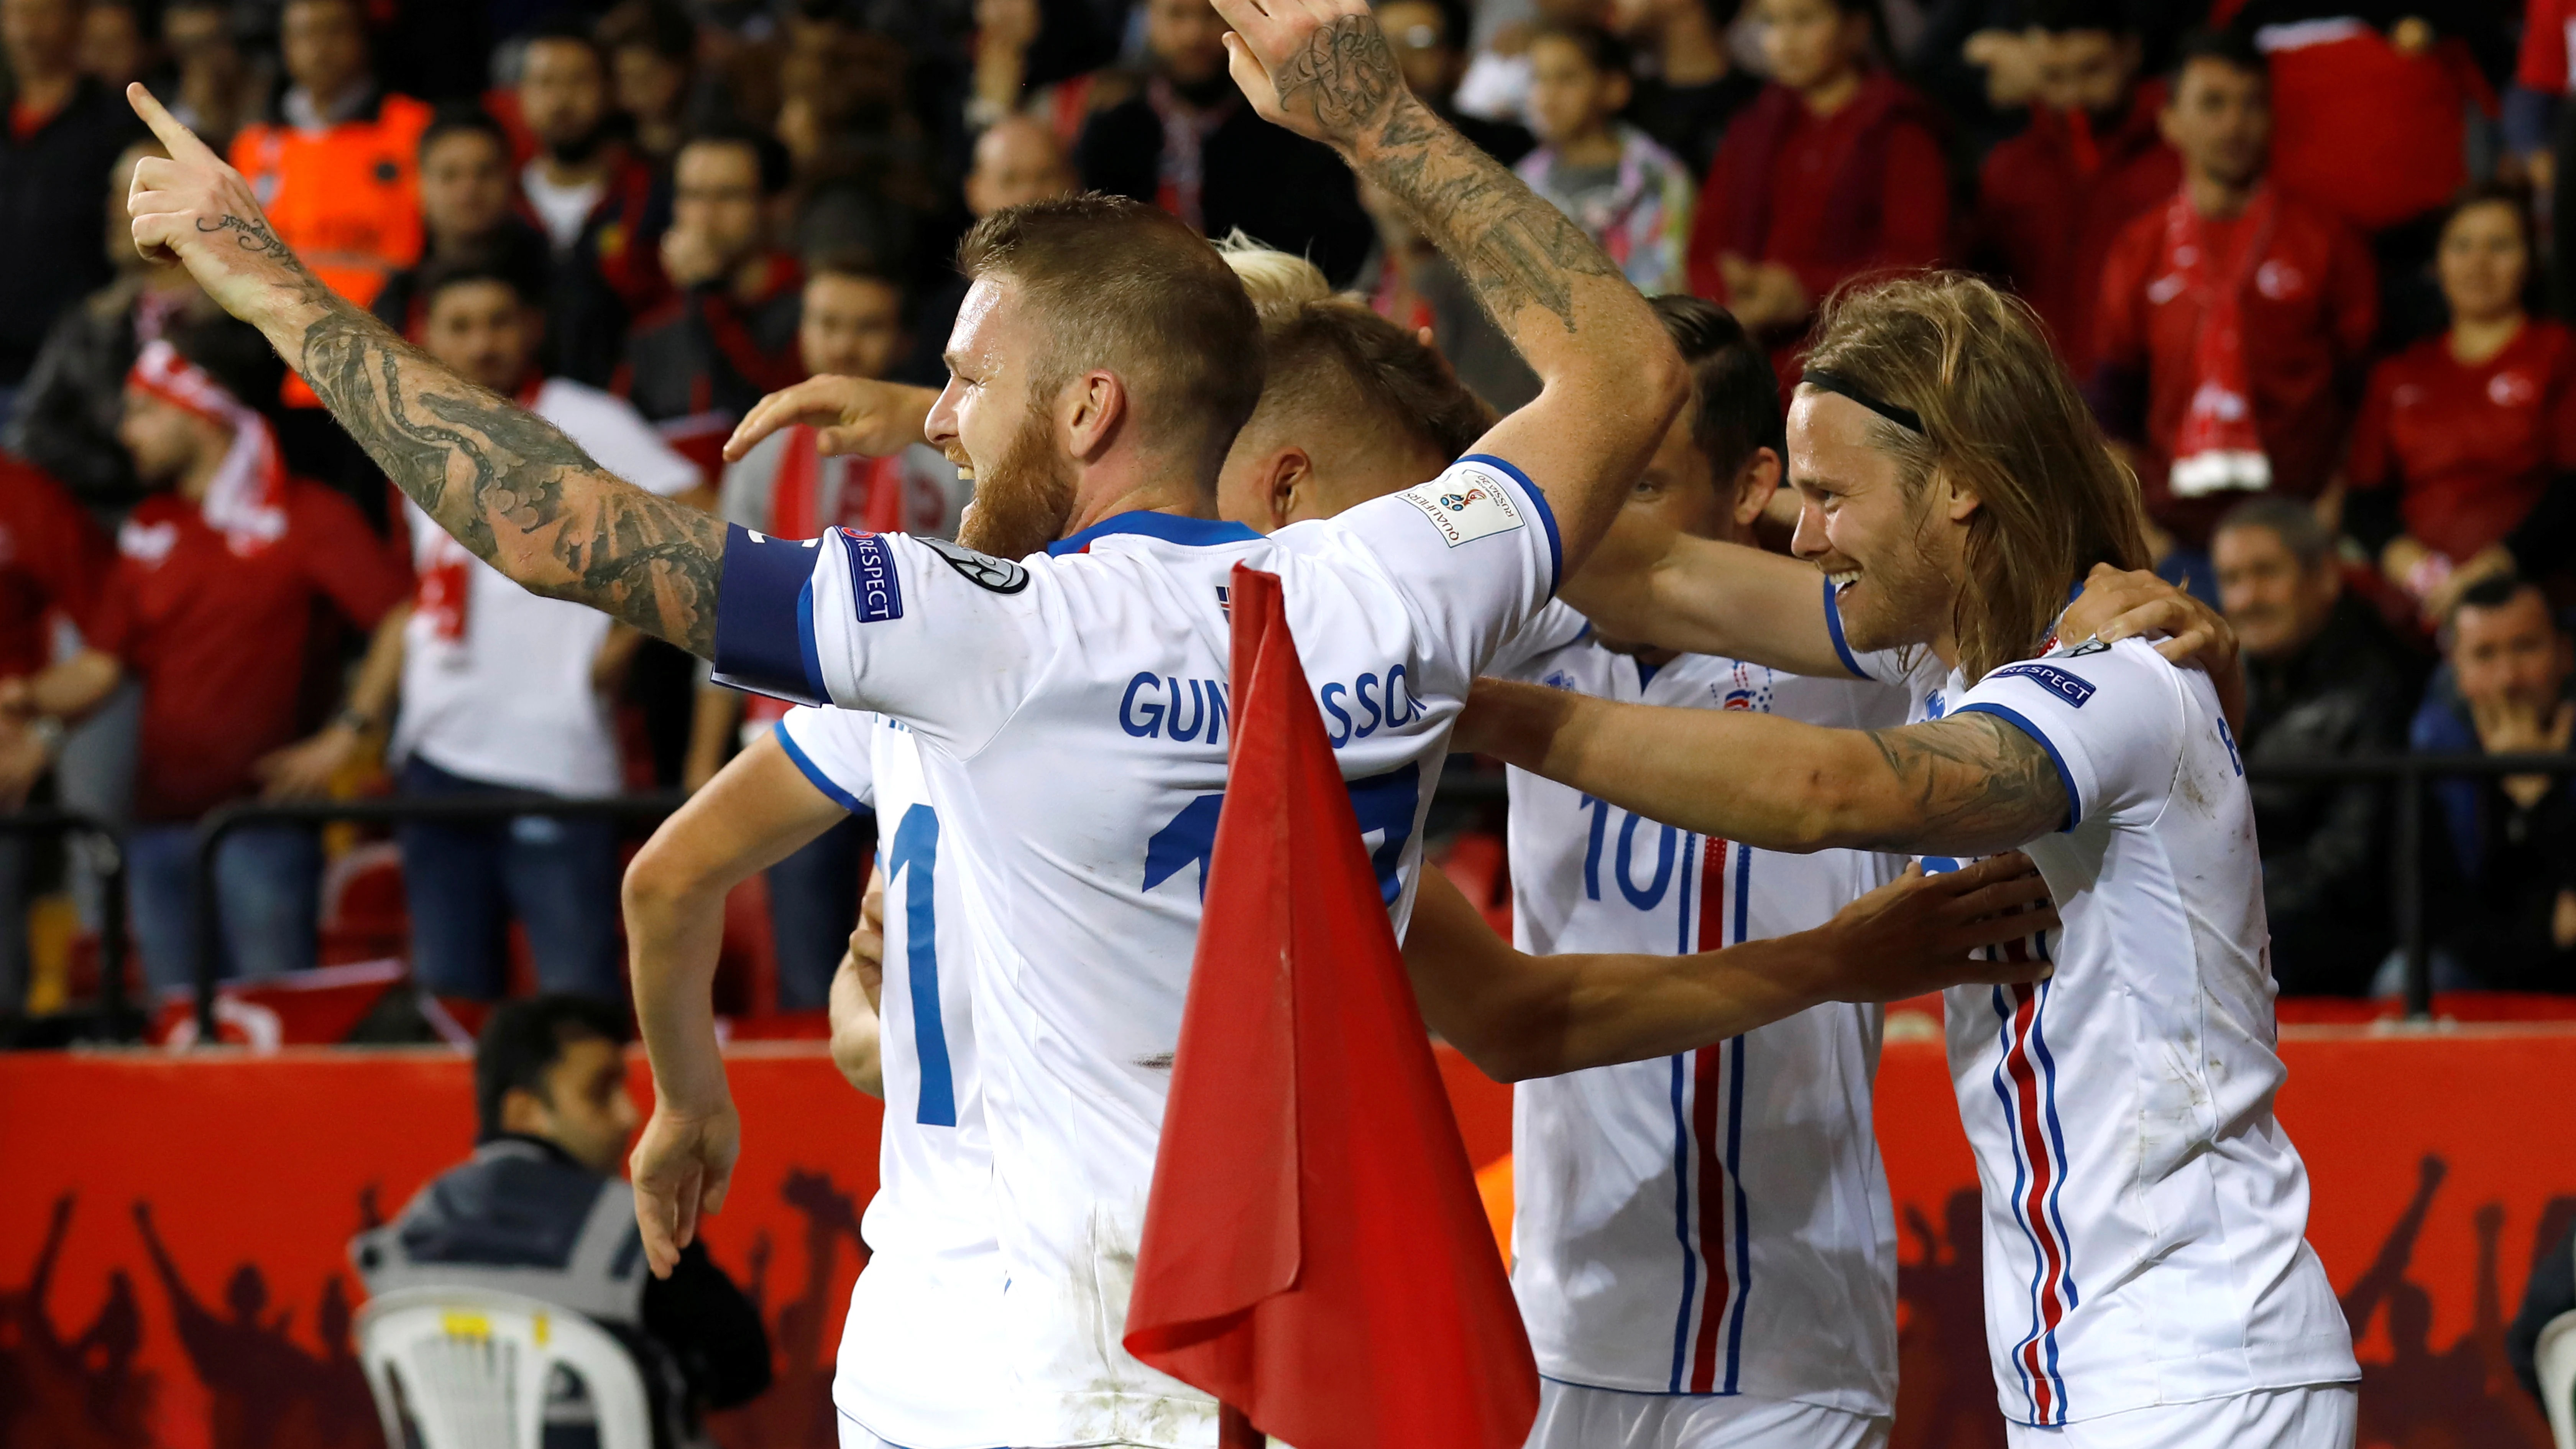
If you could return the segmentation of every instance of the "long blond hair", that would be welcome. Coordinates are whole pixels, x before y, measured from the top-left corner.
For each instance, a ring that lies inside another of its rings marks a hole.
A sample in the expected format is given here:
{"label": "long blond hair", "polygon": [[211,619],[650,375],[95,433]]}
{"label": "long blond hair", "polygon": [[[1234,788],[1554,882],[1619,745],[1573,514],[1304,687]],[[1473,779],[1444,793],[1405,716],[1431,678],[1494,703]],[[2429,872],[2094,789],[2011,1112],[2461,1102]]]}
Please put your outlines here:
{"label": "long blond hair", "polygon": [[2037,651],[2075,586],[2096,562],[2134,569],[2149,566],[2137,479],[2118,462],[2035,313],[2023,302],[1963,273],[1929,273],[1849,287],[1825,303],[1806,363],[1921,418],[1922,432],[1876,418],[1873,441],[1898,458],[1909,494],[1917,494],[1937,470],[1981,502],[1968,524],[1964,577],[1952,619],[1962,673],[1970,680]]}

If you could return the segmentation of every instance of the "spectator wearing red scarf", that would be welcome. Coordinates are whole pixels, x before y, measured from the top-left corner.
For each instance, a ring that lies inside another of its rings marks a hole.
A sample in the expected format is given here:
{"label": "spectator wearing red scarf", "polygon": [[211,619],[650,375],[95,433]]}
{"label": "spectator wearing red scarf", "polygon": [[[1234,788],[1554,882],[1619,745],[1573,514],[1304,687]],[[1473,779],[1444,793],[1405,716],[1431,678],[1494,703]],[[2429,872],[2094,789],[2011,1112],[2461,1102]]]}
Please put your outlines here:
{"label": "spectator wearing red scarf", "polygon": [[2166,95],[2161,81],[2138,84],[2143,45],[2134,20],[2109,0],[2056,0],[2035,7],[2028,42],[2039,86],[2026,130],[1990,151],[1981,172],[1977,230],[1980,247],[2046,323],[2059,354],[2080,378],[2090,373],[2103,267],[2114,240],[2135,217],[2171,197],[2181,183],[2181,161],[2157,126]]}
{"label": "spectator wearing red scarf", "polygon": [[[781,538],[813,538],[834,527],[953,538],[973,489],[941,453],[916,441],[875,456],[822,453],[817,429],[800,423],[773,433],[724,471],[721,506],[727,521]],[[867,826],[852,820],[835,826],[768,870],[767,881],[778,966],[779,1005],[786,1009],[822,1009],[857,913]],[[892,280],[856,256],[826,255],[812,260],[803,292],[798,351],[808,373],[871,379],[885,377],[910,346],[903,327],[905,295]],[[684,782],[692,791],[721,769],[738,730],[744,744],[773,727],[788,708],[781,702],[709,683],[700,688]],[[905,401],[903,436],[914,439],[936,393],[928,389],[887,387],[885,394]]]}
{"label": "spectator wearing red scarf", "polygon": [[2462,589],[2479,578],[2518,570],[2535,577],[2564,563],[2576,463],[2576,334],[2556,321],[2528,317],[2522,300],[2531,265],[2526,215],[2517,193],[2489,187],[2454,205],[2442,229],[2435,266],[2452,325],[2374,368],[2352,440],[2345,524],[2376,555],[2386,577],[2418,600],[2428,621],[2445,619]]}
{"label": "spectator wearing red scarf", "polygon": [[1774,81],[1732,122],[1704,188],[1688,251],[1691,291],[1726,304],[1747,327],[1770,342],[1785,381],[1794,381],[1794,347],[1817,304],[1841,282],[1870,272],[1932,265],[1941,259],[1949,221],[1946,164],[1930,110],[1915,93],[1868,63],[1872,9],[1861,0],[1758,0],[1762,47]]}
{"label": "spectator wearing red scarf", "polygon": [[2340,461],[2346,413],[2337,374],[2358,361],[2374,330],[2378,305],[2374,270],[2368,252],[2337,218],[2270,185],[2266,163],[2270,118],[2265,64],[2248,43],[2230,34],[2204,33],[2189,38],[2160,127],[2183,159],[2184,184],[2166,203],[2135,219],[2116,241],[2105,265],[2097,330],[2097,403],[2113,436],[2132,442],[2150,517],[2166,537],[2158,541],[2169,573],[2207,587],[2207,543],[2217,519],[2245,495],[2271,490],[2304,500],[2326,491]]}
{"label": "spectator wearing red scarf", "polygon": [[[323,605],[360,629],[384,629],[408,579],[353,505],[329,488],[287,475],[269,419],[244,400],[275,397],[281,370],[255,331],[221,319],[187,328],[144,347],[127,382],[123,437],[143,481],[163,490],[139,503],[118,536],[118,564],[94,616],[86,651],[34,674],[0,681],[0,712],[20,722],[77,719],[101,706],[128,672],[141,680],[143,702],[133,830],[126,841],[132,917],[149,981],[163,990],[186,987],[195,965],[192,887],[195,821],[215,807],[254,795],[274,799],[321,796],[380,717],[392,680],[363,673],[332,722],[304,740],[306,685]],[[267,975],[312,964],[320,850],[310,828],[270,825],[233,831],[215,861],[222,920],[220,974]]]}

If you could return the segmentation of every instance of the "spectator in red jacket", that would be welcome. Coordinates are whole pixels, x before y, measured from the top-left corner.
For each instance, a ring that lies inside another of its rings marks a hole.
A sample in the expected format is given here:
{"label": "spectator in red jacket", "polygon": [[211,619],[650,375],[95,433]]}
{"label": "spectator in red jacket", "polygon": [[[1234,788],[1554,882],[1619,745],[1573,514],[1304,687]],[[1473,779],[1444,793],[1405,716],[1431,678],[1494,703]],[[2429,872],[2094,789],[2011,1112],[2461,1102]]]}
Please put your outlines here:
{"label": "spectator in red jacket", "polygon": [[1930,111],[1917,95],[1869,62],[1873,9],[1863,0],[1758,0],[1757,13],[1772,83],[1731,123],[1705,185],[1689,248],[1689,279],[1694,294],[1724,302],[1749,329],[1773,343],[1775,364],[1791,379],[1793,346],[1818,303],[1840,283],[1866,272],[1933,265],[1941,256],[1949,221],[1946,165]]}
{"label": "spectator in red jacket", "polygon": [[[115,557],[107,539],[62,486],[36,468],[0,454],[0,678],[22,677],[45,667],[52,655],[51,623],[58,618],[84,628]],[[0,835],[0,1023],[23,1011],[30,951],[23,908],[28,838]],[[0,735],[0,784],[8,787],[0,808],[15,808],[26,789],[48,766],[56,741],[30,730]]]}
{"label": "spectator in red jacket", "polygon": [[2326,491],[2341,456],[2346,413],[2337,373],[2357,363],[2374,330],[2378,297],[2370,255],[2339,219],[2273,187],[2267,176],[2268,79],[2260,53],[2234,35],[2204,32],[2188,39],[2160,126],[2183,160],[2184,184],[2165,204],[2137,218],[2118,238],[2105,265],[2097,332],[2097,403],[2113,436],[2136,444],[2138,470],[2168,575],[2209,589],[2206,548],[2216,520],[2246,494],[2272,490],[2304,500]]}
{"label": "spectator in red jacket", "polygon": [[2035,6],[2028,40],[2039,87],[2026,130],[1990,151],[1981,171],[1977,227],[1981,246],[2046,323],[2060,355],[2080,378],[2094,363],[2094,331],[2104,262],[2114,240],[2134,217],[2169,198],[2181,183],[2181,162],[2157,126],[2165,95],[2162,82],[2138,83],[2143,47],[2135,22],[2115,0],[2057,0]]}
{"label": "spectator in red jacket", "polygon": [[[196,820],[234,799],[318,796],[353,757],[391,681],[359,679],[341,716],[301,741],[309,655],[328,637],[315,628],[326,607],[360,629],[377,629],[407,593],[407,576],[351,503],[326,487],[287,475],[270,422],[247,399],[274,398],[280,369],[258,333],[224,319],[177,331],[145,347],[128,381],[124,437],[143,480],[167,489],[140,503],[118,536],[119,559],[82,653],[33,674],[0,681],[0,714],[20,725],[79,718],[103,704],[127,674],[139,678],[144,693],[134,827],[127,841],[131,910],[148,980],[165,989],[185,987],[195,968],[191,871]],[[311,829],[270,825],[233,832],[216,859],[223,974],[268,975],[313,962],[320,849]]]}
{"label": "spectator in red jacket", "polygon": [[545,234],[555,263],[546,290],[554,372],[590,386],[606,386],[617,371],[631,325],[664,303],[672,291],[659,254],[671,207],[651,168],[609,133],[611,73],[607,54],[576,19],[564,17],[537,27],[526,40],[517,96],[519,111],[539,147],[518,175],[525,217]]}
{"label": "spectator in red jacket", "polygon": [[2565,562],[2570,471],[2576,471],[2576,335],[2555,320],[2530,318],[2522,303],[2531,262],[2525,209],[2517,192],[2487,187],[2454,206],[2440,234],[2436,269],[2452,325],[2374,368],[2353,437],[2347,468],[2352,491],[2345,506],[2346,529],[2374,551],[2384,574],[2417,601],[2430,621],[2446,618],[2460,591],[2480,577],[2518,570],[2536,576]]}

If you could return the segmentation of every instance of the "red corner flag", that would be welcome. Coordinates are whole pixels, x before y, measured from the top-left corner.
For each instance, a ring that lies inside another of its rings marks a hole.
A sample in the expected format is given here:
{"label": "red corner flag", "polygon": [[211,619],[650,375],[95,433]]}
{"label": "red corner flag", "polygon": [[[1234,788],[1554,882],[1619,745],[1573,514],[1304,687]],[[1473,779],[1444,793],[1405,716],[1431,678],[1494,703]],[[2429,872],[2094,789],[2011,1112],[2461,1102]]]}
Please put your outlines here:
{"label": "red corner flag", "polygon": [[1233,741],[1228,784],[1207,876],[1203,917],[1123,1342],[1137,1358],[1208,1392],[1296,1449],[1518,1449],[1537,1411],[1537,1374],[1356,820],[1289,631],[1277,576],[1236,566],[1231,583]]}

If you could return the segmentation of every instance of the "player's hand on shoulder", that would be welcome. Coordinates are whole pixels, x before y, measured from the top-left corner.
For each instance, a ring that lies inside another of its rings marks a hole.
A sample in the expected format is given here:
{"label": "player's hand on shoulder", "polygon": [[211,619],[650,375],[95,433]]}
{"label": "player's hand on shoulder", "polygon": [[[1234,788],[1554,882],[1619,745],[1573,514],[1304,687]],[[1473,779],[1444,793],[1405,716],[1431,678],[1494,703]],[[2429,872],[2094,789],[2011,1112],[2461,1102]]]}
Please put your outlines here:
{"label": "player's hand on shoulder", "polygon": [[938,395],[934,390],[889,382],[832,375],[820,375],[763,398],[745,416],[725,445],[723,456],[729,462],[738,461],[772,433],[799,424],[815,427],[817,450],[825,456],[853,455],[888,456],[924,441],[924,424]]}
{"label": "player's hand on shoulder", "polygon": [[2051,968],[2034,952],[2017,953],[2031,958],[2023,961],[1981,960],[1977,952],[2059,927],[2060,921],[2047,887],[2027,856],[2009,851],[1943,874],[1927,875],[1919,863],[1910,864],[1899,878],[1854,900],[1821,929],[1826,939],[1827,975],[1821,999],[1872,1002],[1900,1000],[1956,985],[2023,983],[2046,976]]}
{"label": "player's hand on shoulder", "polygon": [[2068,644],[2095,637],[2108,644],[2132,637],[2154,638],[2157,652],[2175,663],[2200,668],[2210,675],[2230,723],[2242,727],[2244,686],[2237,634],[2222,614],[2191,594],[2150,572],[2096,564],[2061,624],[2060,639]]}
{"label": "player's hand on shoulder", "polygon": [[740,1116],[729,1099],[706,1113],[682,1113],[660,1099],[630,1155],[629,1168],[641,1236],[650,1268],[658,1278],[670,1275],[682,1252],[696,1238],[702,1215],[720,1211],[740,1149]]}

